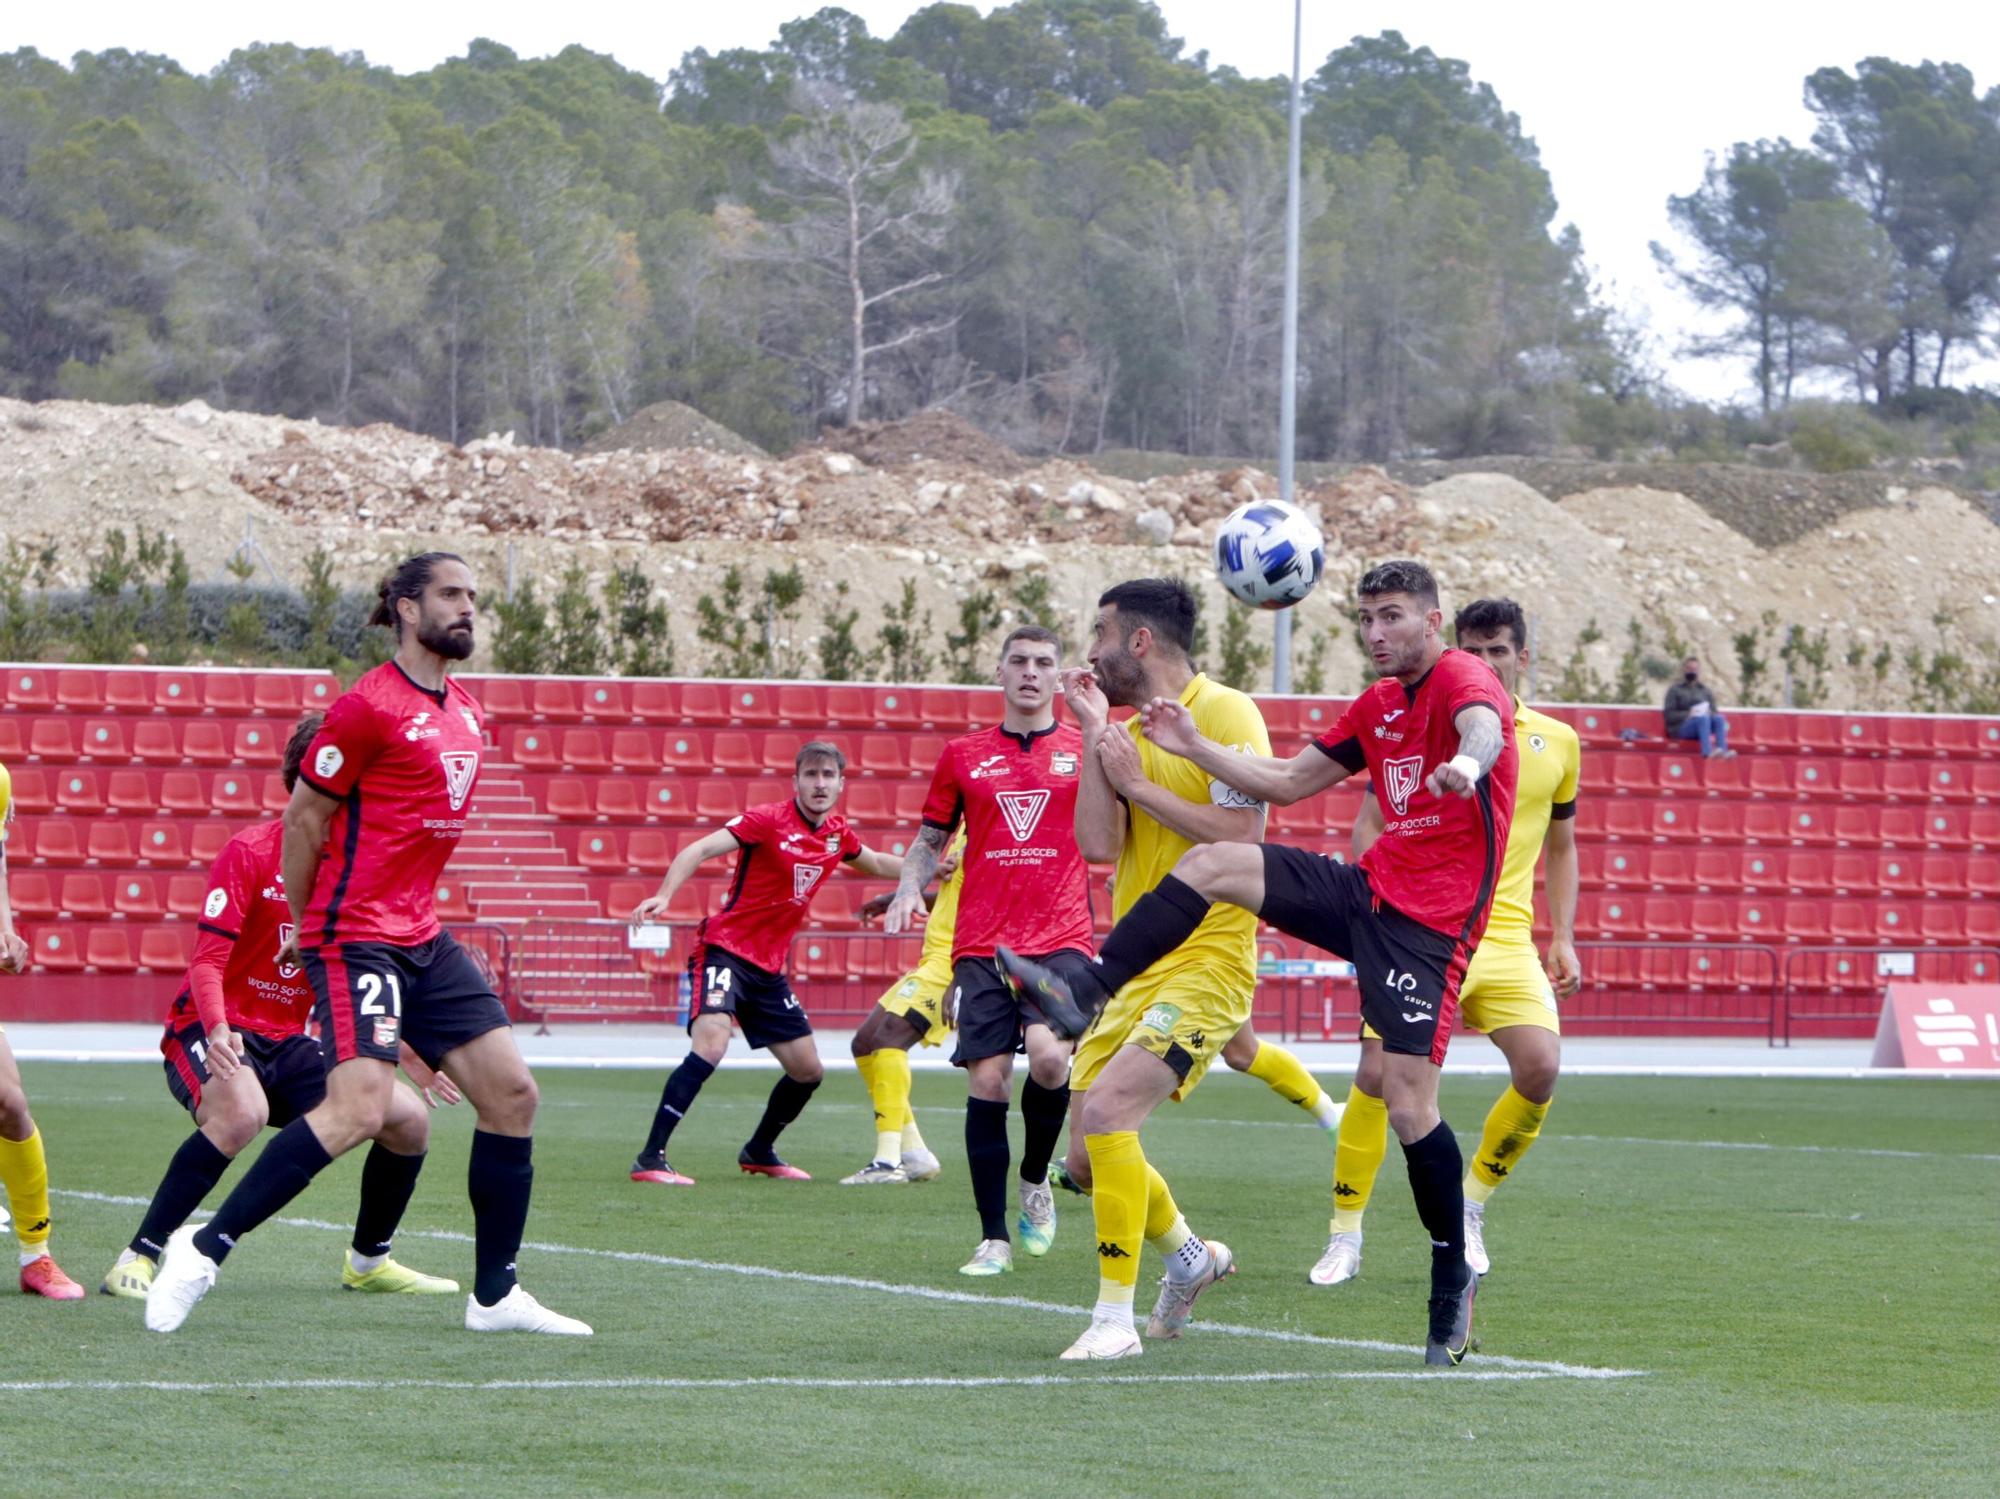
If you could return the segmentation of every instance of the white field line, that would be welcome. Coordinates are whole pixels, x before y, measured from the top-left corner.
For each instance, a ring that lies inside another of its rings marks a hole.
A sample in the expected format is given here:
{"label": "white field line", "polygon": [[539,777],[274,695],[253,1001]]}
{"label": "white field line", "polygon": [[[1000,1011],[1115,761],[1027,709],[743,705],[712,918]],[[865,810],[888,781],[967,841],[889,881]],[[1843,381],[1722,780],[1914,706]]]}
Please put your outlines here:
{"label": "white field line", "polygon": [[1030,1388],[1113,1385],[1236,1385],[1350,1381],[1402,1382],[1446,1378],[1451,1382],[1515,1382],[1567,1377],[1552,1370],[1460,1370],[1451,1371],[1411,1370],[1289,1371],[1201,1374],[1137,1374],[858,1378],[787,1376],[751,1376],[731,1378],[623,1377],[565,1379],[472,1380],[311,1378],[196,1382],[156,1380],[64,1380],[0,1382],[0,1393],[120,1392],[209,1393],[296,1391],[414,1389],[489,1392],[586,1390],[710,1391],[769,1387],[829,1390]]}
{"label": "white field line", "polygon": [[[962,1306],[999,1307],[1061,1315],[1073,1319],[1083,1315],[1078,1306],[1014,1296],[988,1295],[872,1279],[703,1260],[634,1251],[621,1251],[529,1241],[522,1249],[546,1254],[569,1255],[666,1268],[864,1291]],[[1422,1349],[1380,1340],[1340,1338],[1286,1330],[1204,1321],[1196,1325],[1201,1333],[1306,1345],[1409,1355],[1422,1353]],[[1483,1354],[1481,1364],[1516,1373],[1595,1380],[1637,1377],[1645,1372]],[[78,1190],[59,1190],[51,1194],[69,1199],[123,1206],[146,1207],[148,1199]],[[291,1227],[349,1234],[353,1225],[305,1218],[280,1217],[269,1221]],[[399,1238],[472,1244],[472,1236],[459,1232],[404,1229]]]}

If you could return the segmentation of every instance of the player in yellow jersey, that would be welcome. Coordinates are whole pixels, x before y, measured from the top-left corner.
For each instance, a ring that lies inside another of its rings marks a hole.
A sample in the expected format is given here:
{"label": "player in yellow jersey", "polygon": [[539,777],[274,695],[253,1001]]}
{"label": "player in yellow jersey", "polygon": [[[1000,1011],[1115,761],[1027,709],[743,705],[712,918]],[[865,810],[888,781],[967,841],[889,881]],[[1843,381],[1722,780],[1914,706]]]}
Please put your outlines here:
{"label": "player in yellow jersey", "polygon": [[[51,1221],[47,1168],[42,1139],[31,1116],[19,1071],[4,1032],[0,1032],[0,1187],[4,1187],[20,1248],[20,1291],[56,1300],[82,1300],[85,1290],[60,1270],[50,1253]],[[5,767],[0,765],[0,973],[15,974],[26,968],[29,948],[15,930],[7,889],[6,840],[12,817],[11,778]],[[0,1213],[0,1227],[5,1227],[6,1216]]]}
{"label": "player in yellow jersey", "polygon": [[[875,1154],[865,1166],[841,1181],[842,1185],[899,1184],[932,1180],[942,1172],[938,1157],[925,1146],[910,1104],[911,1086],[910,1049],[916,1045],[937,1046],[952,1028],[951,1017],[943,1013],[952,977],[952,954],[964,840],[961,830],[938,863],[939,888],[932,900],[918,966],[896,981],[865,1018],[851,1043],[856,1067],[870,1095],[876,1129]],[[894,897],[894,891],[874,896],[862,907],[863,918],[879,917]]]}
{"label": "player in yellow jersey", "polygon": [[[1113,997],[1079,1041],[1071,1072],[1070,1178],[1091,1190],[1101,1280],[1091,1322],[1063,1359],[1118,1359],[1143,1352],[1132,1315],[1142,1241],[1163,1255],[1166,1271],[1146,1332],[1154,1338],[1179,1336],[1199,1292],[1236,1268],[1227,1245],[1194,1237],[1160,1173],[1146,1161],[1137,1131],[1161,1101],[1186,1098],[1230,1039],[1248,1022],[1256,980],[1255,915],[1217,903],[1184,944]],[[1266,808],[1144,739],[1137,717],[1120,726],[1109,723],[1110,708],[1168,697],[1184,704],[1203,734],[1266,756],[1270,745],[1261,715],[1250,698],[1197,672],[1189,658],[1198,603],[1182,580],[1157,578],[1121,582],[1101,595],[1088,671],[1065,673],[1065,695],[1084,735],[1087,754],[1076,810],[1077,845],[1092,862],[1116,861],[1113,912],[1121,917],[1197,843],[1262,842]]]}
{"label": "player in yellow jersey", "polygon": [[[1511,1084],[1491,1109],[1464,1181],[1466,1260],[1476,1275],[1491,1268],[1482,1233],[1486,1201],[1533,1145],[1552,1101],[1560,1054],[1557,1000],[1578,990],[1582,974],[1573,942],[1579,874],[1574,821],[1580,766],[1579,738],[1571,727],[1524,706],[1519,697],[1520,676],[1528,658],[1525,620],[1517,602],[1501,599],[1473,601],[1454,620],[1459,648],[1485,660],[1514,700],[1519,768],[1515,809],[1491,915],[1463,982],[1459,1001],[1467,1024],[1486,1033],[1508,1060]],[[1345,1108],[1336,1148],[1332,1232],[1325,1252],[1308,1274],[1313,1284],[1333,1286],[1358,1274],[1362,1244],[1362,1217],[1386,1149],[1387,1109],[1381,1097],[1382,1045],[1374,1031],[1364,1026],[1362,1056]],[[1545,883],[1553,931],[1545,961],[1532,938],[1534,869],[1544,847],[1548,853]],[[1369,798],[1355,824],[1352,849],[1357,859],[1383,828],[1379,802]]]}

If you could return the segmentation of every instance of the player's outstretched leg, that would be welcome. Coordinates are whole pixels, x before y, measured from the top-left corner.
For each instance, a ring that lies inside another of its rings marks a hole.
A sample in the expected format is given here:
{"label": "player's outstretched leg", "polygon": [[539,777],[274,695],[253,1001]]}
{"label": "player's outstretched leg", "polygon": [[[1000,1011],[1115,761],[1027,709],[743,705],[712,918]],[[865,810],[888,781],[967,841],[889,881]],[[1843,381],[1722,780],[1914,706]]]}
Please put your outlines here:
{"label": "player's outstretched leg", "polygon": [[857,1071],[869,1095],[875,1129],[874,1153],[861,1169],[842,1179],[841,1185],[879,1185],[906,1184],[911,1180],[903,1163],[903,1123],[909,1111],[910,1071],[906,1048],[918,1039],[913,1026],[877,1004],[858,1029],[851,1046]]}
{"label": "player's outstretched leg", "polygon": [[1464,1239],[1463,1159],[1454,1133],[1435,1108],[1438,1068],[1426,1057],[1384,1053],[1383,1081],[1390,1122],[1402,1143],[1417,1213],[1431,1240],[1431,1284],[1426,1364],[1458,1365],[1469,1348],[1472,1309],[1478,1278],[1466,1262]]}
{"label": "player's outstretched leg", "polygon": [[1047,1254],[1056,1237],[1056,1210],[1050,1178],[1050,1163],[1068,1115],[1070,1092],[1067,1078],[1069,1046],[1054,1039],[1045,1027],[1029,1027],[1027,1034],[1030,1069],[1021,1097],[1025,1141],[1017,1179],[1021,1211],[1016,1225],[1025,1251],[1036,1258]]}
{"label": "player's outstretched leg", "polygon": [[1309,1272],[1310,1283],[1328,1287],[1358,1276],[1363,1248],[1363,1217],[1386,1152],[1388,1129],[1388,1107],[1380,1096],[1380,1043],[1364,1039],[1362,1059],[1347,1099],[1337,1137],[1333,1183],[1333,1211],[1327,1248]]}
{"label": "player's outstretched leg", "polygon": [[60,1269],[50,1252],[51,1222],[46,1159],[41,1136],[26,1112],[25,1097],[14,1089],[20,1107],[6,1111],[14,1117],[0,1120],[0,1177],[15,1215],[15,1231],[20,1250],[19,1289],[24,1293],[61,1301],[81,1299],[86,1292]]}
{"label": "player's outstretched leg", "polygon": [[201,1126],[180,1145],[169,1164],[132,1239],[103,1279],[101,1290],[110,1296],[145,1301],[170,1235],[182,1226],[222,1177],[231,1161],[261,1132],[268,1120],[268,1104],[253,1068],[246,1067],[227,1081],[205,1080],[196,1107]]}
{"label": "player's outstretched leg", "polygon": [[1499,1026],[1488,1034],[1510,1061],[1511,1084],[1498,1098],[1484,1121],[1481,1139],[1463,1179],[1467,1261],[1480,1276],[1490,1272],[1491,1262],[1484,1240],[1486,1204],[1504,1180],[1510,1179],[1538,1138],[1551,1104],[1560,1064],[1559,1034],[1534,1024]]}
{"label": "player's outstretched leg", "polygon": [[1279,1097],[1301,1109],[1330,1134],[1339,1127],[1343,1107],[1328,1094],[1294,1053],[1257,1035],[1247,1022],[1223,1048],[1223,1060],[1230,1068],[1262,1081]]}
{"label": "player's outstretched leg", "polygon": [[690,1051],[668,1078],[650,1124],[646,1142],[630,1169],[630,1180],[657,1185],[692,1186],[695,1179],[673,1169],[665,1153],[670,1136],[691,1107],[702,1086],[712,1076],[728,1047],[732,1021],[726,1012],[697,1015],[689,1025]]}
{"label": "player's outstretched leg", "polygon": [[399,1081],[393,1091],[389,1118],[365,1160],[355,1228],[342,1270],[341,1285],[349,1291],[386,1294],[451,1294],[461,1289],[455,1280],[425,1274],[398,1263],[391,1253],[394,1238],[425,1162],[429,1129],[427,1110],[414,1091]]}
{"label": "player's outstretched leg", "polygon": [[778,1136],[800,1113],[823,1081],[822,1067],[811,1034],[796,1039],[773,1043],[769,1049],[784,1070],[774,1085],[759,1124],[738,1155],[739,1169],[746,1173],[786,1180],[810,1181],[809,1173],[780,1159],[775,1148]]}

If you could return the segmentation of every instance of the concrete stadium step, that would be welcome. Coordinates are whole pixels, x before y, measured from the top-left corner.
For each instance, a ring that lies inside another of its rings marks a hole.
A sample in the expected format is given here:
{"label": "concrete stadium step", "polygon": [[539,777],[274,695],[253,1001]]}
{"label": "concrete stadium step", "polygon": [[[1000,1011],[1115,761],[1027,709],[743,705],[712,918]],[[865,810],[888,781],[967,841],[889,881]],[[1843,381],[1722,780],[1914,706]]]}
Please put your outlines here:
{"label": "concrete stadium step", "polygon": [[597,902],[589,900],[559,901],[536,899],[500,900],[490,898],[469,900],[480,920],[586,920],[600,918],[601,909]]}

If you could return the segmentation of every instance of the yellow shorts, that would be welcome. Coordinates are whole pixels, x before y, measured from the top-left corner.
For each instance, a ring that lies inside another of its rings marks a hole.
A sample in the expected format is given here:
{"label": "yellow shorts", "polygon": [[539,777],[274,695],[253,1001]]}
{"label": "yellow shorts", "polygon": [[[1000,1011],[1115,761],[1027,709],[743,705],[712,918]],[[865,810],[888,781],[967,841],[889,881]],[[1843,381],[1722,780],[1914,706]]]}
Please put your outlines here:
{"label": "yellow shorts", "polygon": [[[1476,948],[1459,993],[1460,1012],[1465,1026],[1486,1033],[1510,1026],[1529,1025],[1560,1034],[1557,1000],[1537,950],[1529,943],[1488,941]],[[1380,1039],[1376,1032],[1364,1022],[1362,1032],[1364,1039]]]}
{"label": "yellow shorts", "polygon": [[906,1019],[918,1031],[921,1046],[938,1046],[951,1029],[943,1020],[942,1009],[943,1000],[952,978],[952,965],[948,953],[913,970],[894,983],[877,1001],[885,1011]]}
{"label": "yellow shorts", "polygon": [[1157,977],[1143,976],[1118,992],[1079,1042],[1071,1066],[1071,1089],[1086,1090],[1114,1055],[1126,1044],[1138,1045],[1169,1064],[1181,1081],[1171,1097],[1181,1101],[1196,1087],[1215,1057],[1250,1017],[1254,987],[1235,974],[1219,975],[1207,966],[1197,964],[1171,970]]}

